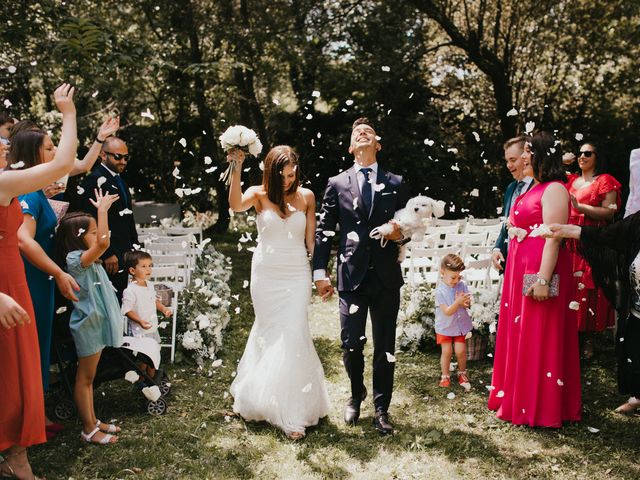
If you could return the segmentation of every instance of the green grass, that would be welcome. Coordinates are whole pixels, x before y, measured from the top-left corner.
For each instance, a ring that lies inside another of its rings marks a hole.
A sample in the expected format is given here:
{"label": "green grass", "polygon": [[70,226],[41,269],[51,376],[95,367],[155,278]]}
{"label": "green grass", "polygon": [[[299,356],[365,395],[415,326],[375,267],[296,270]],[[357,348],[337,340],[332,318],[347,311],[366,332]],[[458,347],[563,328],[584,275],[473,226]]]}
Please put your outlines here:
{"label": "green grass", "polygon": [[[217,248],[233,258],[232,292],[241,294],[230,309],[241,306],[241,314],[232,316],[221,352],[224,366],[210,371],[197,371],[194,365],[185,363],[167,367],[173,383],[167,415],[153,418],[142,411],[142,399],[124,380],[103,385],[96,393],[96,410],[102,420],[117,419],[123,430],[118,445],[105,447],[85,445],[79,441],[80,423],[71,421],[64,432],[50,443],[29,450],[35,471],[52,479],[134,478],[138,479],[315,478],[341,479],[436,478],[603,478],[640,478],[640,467],[637,460],[640,437],[640,417],[622,417],[611,410],[625,399],[616,394],[612,342],[604,342],[592,363],[583,371],[584,421],[558,430],[517,427],[498,421],[486,407],[491,365],[489,360],[469,364],[473,390],[468,393],[453,387],[456,397],[450,401],[437,385],[439,370],[437,352],[397,355],[396,384],[391,412],[397,433],[391,437],[378,437],[371,424],[373,409],[369,402],[363,407],[362,418],[357,427],[346,427],[342,421],[342,407],[348,395],[348,384],[341,362],[337,302],[314,302],[310,310],[310,325],[327,378],[331,404],[330,416],[308,431],[305,441],[292,444],[280,431],[265,423],[246,423],[231,414],[232,399],[227,392],[253,320],[249,292],[241,286],[250,273],[250,253],[237,251],[237,233],[215,238]],[[588,425],[601,430],[590,434]]]}

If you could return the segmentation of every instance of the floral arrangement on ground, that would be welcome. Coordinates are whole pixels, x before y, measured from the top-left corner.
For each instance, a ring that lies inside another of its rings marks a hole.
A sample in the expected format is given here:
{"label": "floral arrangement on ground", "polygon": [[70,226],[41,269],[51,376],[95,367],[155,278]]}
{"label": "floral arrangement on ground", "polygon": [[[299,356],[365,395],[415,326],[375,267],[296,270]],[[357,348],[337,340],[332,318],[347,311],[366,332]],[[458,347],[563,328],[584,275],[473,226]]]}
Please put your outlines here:
{"label": "floral arrangement on ground", "polygon": [[184,353],[193,358],[200,367],[204,366],[205,362],[215,360],[216,353],[222,345],[223,333],[230,319],[229,311],[231,291],[228,284],[231,274],[231,260],[209,244],[205,248],[198,260],[190,282],[189,286],[181,291],[181,299],[178,311],[178,341]]}

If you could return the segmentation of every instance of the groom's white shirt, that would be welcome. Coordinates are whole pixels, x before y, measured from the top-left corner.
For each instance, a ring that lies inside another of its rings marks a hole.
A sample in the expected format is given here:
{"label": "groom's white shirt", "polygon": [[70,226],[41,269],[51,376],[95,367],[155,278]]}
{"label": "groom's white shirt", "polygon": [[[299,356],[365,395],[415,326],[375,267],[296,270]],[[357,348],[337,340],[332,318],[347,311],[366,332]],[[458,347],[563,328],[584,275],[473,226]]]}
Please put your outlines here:
{"label": "groom's white shirt", "polygon": [[[355,170],[359,188],[359,193],[361,193],[363,189],[366,180],[365,175],[362,171],[363,168],[369,168],[373,171],[370,173],[370,177],[375,181],[377,178],[378,167],[378,163],[375,162],[367,167],[354,163]],[[313,282],[327,278],[326,270],[323,269],[313,270]]]}

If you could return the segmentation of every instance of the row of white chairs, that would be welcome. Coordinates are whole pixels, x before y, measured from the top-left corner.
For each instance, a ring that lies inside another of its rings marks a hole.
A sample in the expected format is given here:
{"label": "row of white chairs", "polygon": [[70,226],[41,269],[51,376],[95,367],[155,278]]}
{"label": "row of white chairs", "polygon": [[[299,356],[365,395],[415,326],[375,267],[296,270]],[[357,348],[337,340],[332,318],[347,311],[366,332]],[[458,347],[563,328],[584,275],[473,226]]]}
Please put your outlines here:
{"label": "row of white chairs", "polygon": [[[154,266],[150,280],[155,284],[167,287],[170,294],[170,307],[172,311],[171,324],[171,336],[165,335],[160,331],[162,340],[161,347],[170,349],[170,360],[172,364],[175,359],[177,327],[177,316],[181,293],[189,284],[197,259],[201,252],[197,245],[202,244],[203,236],[202,227],[182,227],[178,226],[166,228],[159,226],[157,227],[137,227],[138,236],[144,250],[151,254]],[[159,318],[160,323],[165,319]]]}

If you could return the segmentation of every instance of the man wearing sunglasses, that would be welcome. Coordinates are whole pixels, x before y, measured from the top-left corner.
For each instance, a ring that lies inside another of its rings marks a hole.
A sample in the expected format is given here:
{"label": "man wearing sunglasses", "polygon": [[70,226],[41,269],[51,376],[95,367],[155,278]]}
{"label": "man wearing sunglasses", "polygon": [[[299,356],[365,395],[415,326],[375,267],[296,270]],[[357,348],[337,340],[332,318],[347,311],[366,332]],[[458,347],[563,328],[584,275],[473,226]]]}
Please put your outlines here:
{"label": "man wearing sunglasses", "polygon": [[111,194],[118,194],[119,198],[109,210],[108,219],[110,230],[110,247],[102,256],[103,263],[111,281],[117,292],[118,301],[121,301],[123,290],[127,287],[128,279],[124,266],[123,258],[125,253],[134,249],[134,245],[138,245],[138,238],[132,211],[132,200],[130,192],[121,175],[125,170],[129,159],[128,147],[122,139],[111,136],[104,140],[102,150],[100,154],[101,162],[80,184],[80,209],[89,213],[97,219],[97,211],[89,200],[94,194],[94,189],[101,188],[103,192]]}

